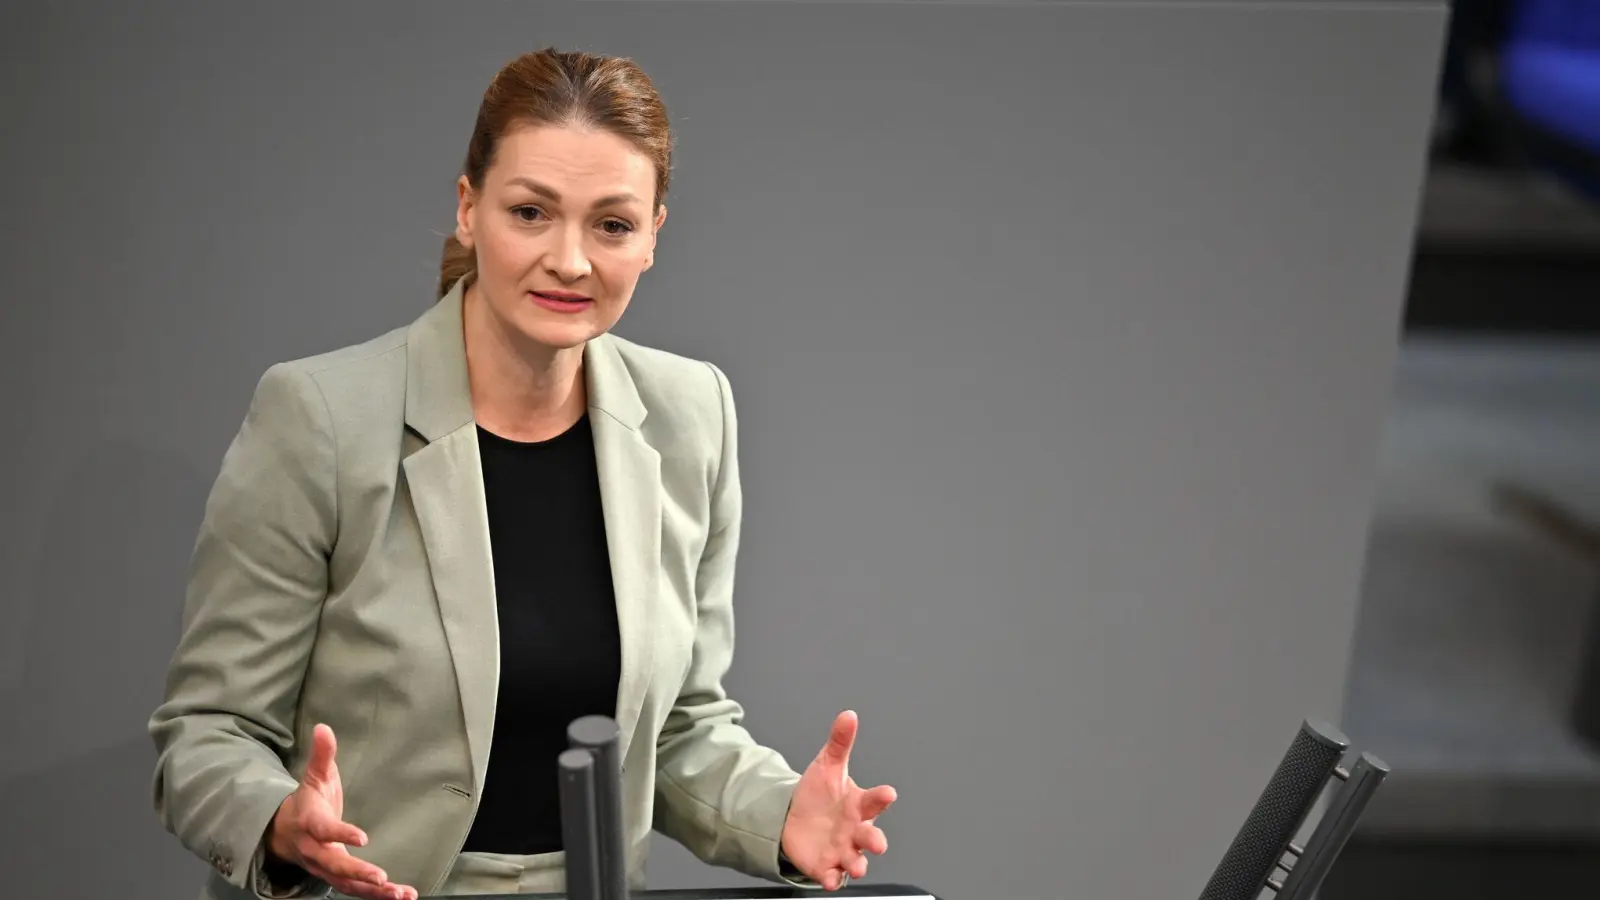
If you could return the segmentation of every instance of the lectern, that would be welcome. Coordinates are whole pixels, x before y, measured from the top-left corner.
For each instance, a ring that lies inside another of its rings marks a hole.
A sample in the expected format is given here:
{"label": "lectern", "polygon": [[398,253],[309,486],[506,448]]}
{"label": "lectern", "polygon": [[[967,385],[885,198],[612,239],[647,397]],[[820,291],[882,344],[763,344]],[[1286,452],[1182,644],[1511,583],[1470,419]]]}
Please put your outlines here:
{"label": "lectern", "polygon": [[[1379,758],[1363,751],[1348,770],[1339,764],[1351,741],[1332,727],[1309,719],[1304,722],[1201,893],[1200,900],[1254,900],[1267,888],[1276,893],[1277,900],[1310,900],[1346,843],[1370,798],[1390,770]],[[590,716],[573,721],[568,728],[569,748],[557,758],[567,889],[564,894],[513,894],[523,900],[788,900],[792,898],[850,898],[854,900],[942,900],[926,890],[907,884],[853,884],[834,892],[779,886],[693,890],[645,890],[630,898],[626,870],[618,725],[607,716]],[[1336,779],[1343,782],[1304,847],[1295,843],[1295,837],[1329,784]],[[504,894],[455,900],[507,900]]]}

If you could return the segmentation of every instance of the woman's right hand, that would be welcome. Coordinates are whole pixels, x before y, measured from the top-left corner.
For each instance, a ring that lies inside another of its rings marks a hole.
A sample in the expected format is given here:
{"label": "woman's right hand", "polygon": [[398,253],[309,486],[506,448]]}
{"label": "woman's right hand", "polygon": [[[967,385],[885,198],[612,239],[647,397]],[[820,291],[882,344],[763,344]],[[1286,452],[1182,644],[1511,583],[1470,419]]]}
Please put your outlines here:
{"label": "woman's right hand", "polygon": [[299,867],[345,894],[367,900],[417,900],[418,893],[414,887],[390,883],[384,870],[349,853],[345,845],[364,846],[368,840],[364,832],[342,820],[343,798],[342,786],[335,761],[336,742],[331,728],[321,723],[314,728],[311,758],[299,787],[283,801],[270,824],[267,835],[267,847],[271,856]]}

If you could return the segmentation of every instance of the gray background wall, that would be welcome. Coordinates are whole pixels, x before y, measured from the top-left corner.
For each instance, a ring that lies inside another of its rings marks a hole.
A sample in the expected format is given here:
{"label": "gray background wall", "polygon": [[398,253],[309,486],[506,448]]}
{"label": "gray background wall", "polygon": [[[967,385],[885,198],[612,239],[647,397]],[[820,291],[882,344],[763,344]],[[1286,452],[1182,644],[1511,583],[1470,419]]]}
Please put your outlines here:
{"label": "gray background wall", "polygon": [[[725,366],[741,404],[748,518],[740,581],[740,650],[730,679],[759,735],[803,764],[840,707],[862,712],[857,777],[899,786],[903,802],[885,821],[893,847],[872,875],[966,898],[1181,897],[1197,893],[1302,715],[1338,719],[1382,405],[1386,396],[1445,8],[1443,3],[814,4],[652,3],[252,6],[197,3],[16,9],[4,29],[3,337],[5,450],[0,659],[0,867],[15,897],[189,897],[204,870],[156,826],[147,794],[153,751],[143,732],[175,637],[186,558],[207,489],[257,376],[271,362],[358,340],[407,321],[426,307],[477,95],[500,62],[546,43],[636,56],[661,85],[680,133],[680,163],[660,255],[619,332]],[[741,883],[663,843],[653,865],[653,887]]]}

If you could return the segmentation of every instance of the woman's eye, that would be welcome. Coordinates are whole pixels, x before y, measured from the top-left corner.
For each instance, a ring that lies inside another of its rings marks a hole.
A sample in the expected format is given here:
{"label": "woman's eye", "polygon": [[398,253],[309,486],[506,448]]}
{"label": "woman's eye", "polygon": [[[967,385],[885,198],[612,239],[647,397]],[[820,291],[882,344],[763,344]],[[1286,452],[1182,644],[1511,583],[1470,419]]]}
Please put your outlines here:
{"label": "woman's eye", "polygon": [[633,227],[628,223],[618,220],[608,220],[601,224],[609,236],[623,236],[633,231]]}
{"label": "woman's eye", "polygon": [[530,206],[515,207],[512,211],[514,216],[525,222],[531,222],[536,221],[538,216],[542,215],[542,211],[536,207]]}

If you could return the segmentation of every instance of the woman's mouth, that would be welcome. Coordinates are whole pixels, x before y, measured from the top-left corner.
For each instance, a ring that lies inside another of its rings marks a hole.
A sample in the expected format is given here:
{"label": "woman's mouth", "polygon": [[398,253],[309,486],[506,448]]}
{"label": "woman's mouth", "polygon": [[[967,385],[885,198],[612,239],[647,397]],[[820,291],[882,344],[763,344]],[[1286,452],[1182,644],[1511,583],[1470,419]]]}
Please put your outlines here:
{"label": "woman's mouth", "polygon": [[542,307],[553,311],[567,313],[579,312],[586,309],[593,304],[592,298],[570,292],[558,291],[530,291],[529,296],[534,302]]}

